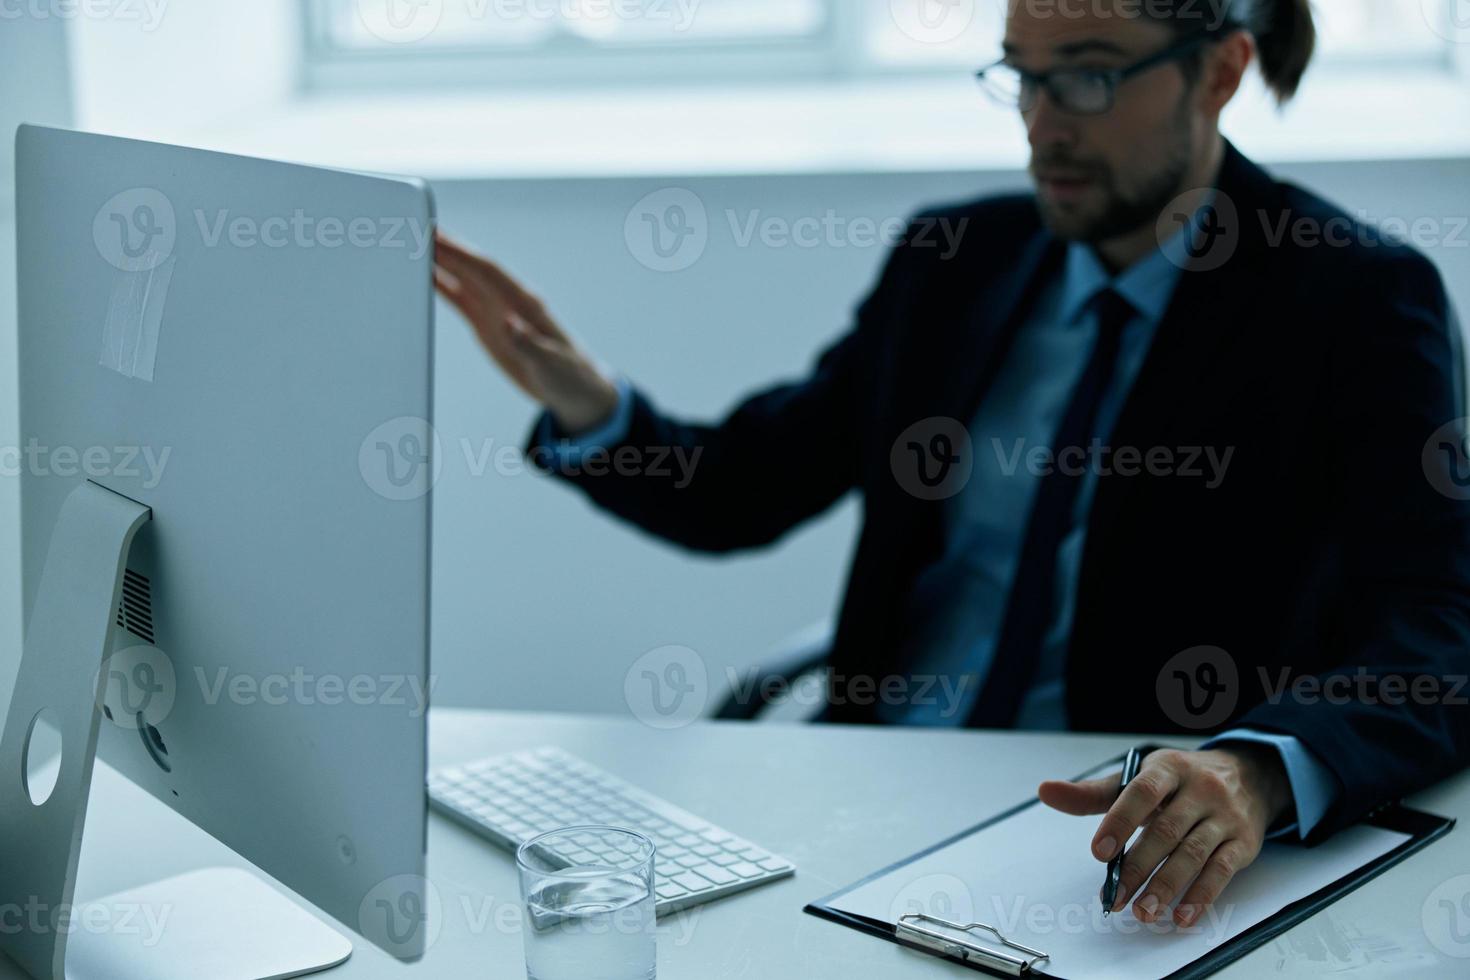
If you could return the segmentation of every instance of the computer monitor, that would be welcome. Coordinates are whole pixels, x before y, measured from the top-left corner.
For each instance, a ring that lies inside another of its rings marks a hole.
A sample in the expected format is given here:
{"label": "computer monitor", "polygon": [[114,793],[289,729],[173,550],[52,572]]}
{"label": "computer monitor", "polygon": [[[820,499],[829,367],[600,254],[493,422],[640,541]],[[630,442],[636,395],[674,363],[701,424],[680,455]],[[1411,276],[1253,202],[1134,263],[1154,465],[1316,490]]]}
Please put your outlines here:
{"label": "computer monitor", "polygon": [[424,904],[432,469],[436,464],[432,424],[432,199],[422,182],[306,167],[68,131],[23,126],[16,137],[24,599],[31,661],[31,617],[64,508],[84,487],[100,488],[152,511],[127,552],[118,608],[109,611],[109,661],[93,678],[101,692],[97,752],[132,781],[343,924],[401,959],[421,956],[425,931],[412,921]]}

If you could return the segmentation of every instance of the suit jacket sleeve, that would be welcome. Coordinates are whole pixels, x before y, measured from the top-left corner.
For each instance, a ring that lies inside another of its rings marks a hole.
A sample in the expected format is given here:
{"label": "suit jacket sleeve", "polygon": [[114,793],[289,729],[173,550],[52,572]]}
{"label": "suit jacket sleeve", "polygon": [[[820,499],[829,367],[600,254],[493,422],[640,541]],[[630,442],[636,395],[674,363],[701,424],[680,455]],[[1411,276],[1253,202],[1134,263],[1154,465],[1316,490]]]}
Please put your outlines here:
{"label": "suit jacket sleeve", "polygon": [[[580,488],[596,505],[654,535],[693,550],[719,553],[763,546],[827,508],[860,483],[861,451],[873,404],[875,351],[890,321],[890,301],[903,249],[901,245],[890,259],[878,286],[860,307],[855,328],[823,353],[806,379],[772,388],[749,398],[718,424],[700,424],[677,419],[660,411],[646,395],[634,389],[628,428],[622,440],[596,459],[597,453],[582,453],[582,466],[568,467],[544,438],[545,426],[533,432],[529,456],[536,466]],[[621,453],[627,465],[616,465]]]}
{"label": "suit jacket sleeve", "polygon": [[1298,692],[1289,687],[1247,714],[1239,724],[1295,736],[1332,770],[1343,790],[1308,840],[1320,839],[1387,803],[1427,786],[1463,767],[1470,756],[1470,690],[1465,685],[1470,665],[1470,488],[1457,485],[1456,462],[1432,435],[1465,415],[1459,335],[1439,278],[1427,261],[1404,249],[1355,279],[1329,358],[1325,418],[1336,464],[1324,485],[1335,489],[1321,504],[1334,512],[1340,627],[1318,641],[1332,644],[1333,669],[1310,676]]}

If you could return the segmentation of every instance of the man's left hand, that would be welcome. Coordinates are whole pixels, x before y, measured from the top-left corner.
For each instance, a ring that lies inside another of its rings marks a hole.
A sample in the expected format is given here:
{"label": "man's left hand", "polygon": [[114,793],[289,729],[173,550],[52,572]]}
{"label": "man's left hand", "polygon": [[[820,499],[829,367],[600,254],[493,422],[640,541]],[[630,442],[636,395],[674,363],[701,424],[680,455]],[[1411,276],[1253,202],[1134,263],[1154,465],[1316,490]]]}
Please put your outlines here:
{"label": "man's left hand", "polygon": [[1119,794],[1120,775],[1079,782],[1048,781],[1039,787],[1040,799],[1050,807],[1072,815],[1106,814],[1092,842],[1092,854],[1100,862],[1110,861],[1140,826],[1146,829],[1124,859],[1118,896],[1112,911],[1120,911],[1133,896],[1135,918],[1149,924],[1165,917],[1176,898],[1183,896],[1172,916],[1178,927],[1190,927],[1220,895],[1235,874],[1256,860],[1269,829],[1292,805],[1290,784],[1278,753],[1271,747],[1235,742],[1210,751],[1191,752],[1161,750],[1148,754],[1136,778]]}

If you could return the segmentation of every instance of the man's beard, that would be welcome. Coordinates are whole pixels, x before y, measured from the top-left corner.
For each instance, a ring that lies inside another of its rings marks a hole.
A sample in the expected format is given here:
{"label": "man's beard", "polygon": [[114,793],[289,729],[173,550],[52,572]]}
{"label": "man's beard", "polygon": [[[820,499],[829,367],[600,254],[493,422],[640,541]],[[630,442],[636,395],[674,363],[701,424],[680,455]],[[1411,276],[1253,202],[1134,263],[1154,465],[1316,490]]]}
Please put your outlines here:
{"label": "man's beard", "polygon": [[1092,244],[1120,237],[1156,223],[1166,206],[1185,189],[1182,185],[1194,162],[1187,123],[1175,130],[1177,136],[1167,148],[1161,166],[1138,179],[1140,185],[1126,191],[1118,187],[1117,176],[1109,165],[1077,159],[1065,151],[1039,156],[1032,161],[1032,172],[1053,168],[1085,173],[1095,181],[1106,202],[1102,211],[1089,217],[1054,207],[1038,195],[1038,205],[1044,221],[1053,233],[1062,238]]}

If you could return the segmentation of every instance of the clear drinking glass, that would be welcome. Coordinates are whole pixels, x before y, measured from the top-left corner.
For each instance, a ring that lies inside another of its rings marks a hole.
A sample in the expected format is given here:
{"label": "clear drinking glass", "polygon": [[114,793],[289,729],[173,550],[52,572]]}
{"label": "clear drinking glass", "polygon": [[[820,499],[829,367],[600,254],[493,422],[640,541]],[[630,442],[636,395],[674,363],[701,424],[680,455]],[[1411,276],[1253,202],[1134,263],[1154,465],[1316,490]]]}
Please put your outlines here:
{"label": "clear drinking glass", "polygon": [[609,827],[589,826],[558,830],[532,839],[518,848],[517,857],[525,914],[524,935],[528,980],[653,980],[656,976],[656,897],[654,889],[654,844],[640,833]]}

